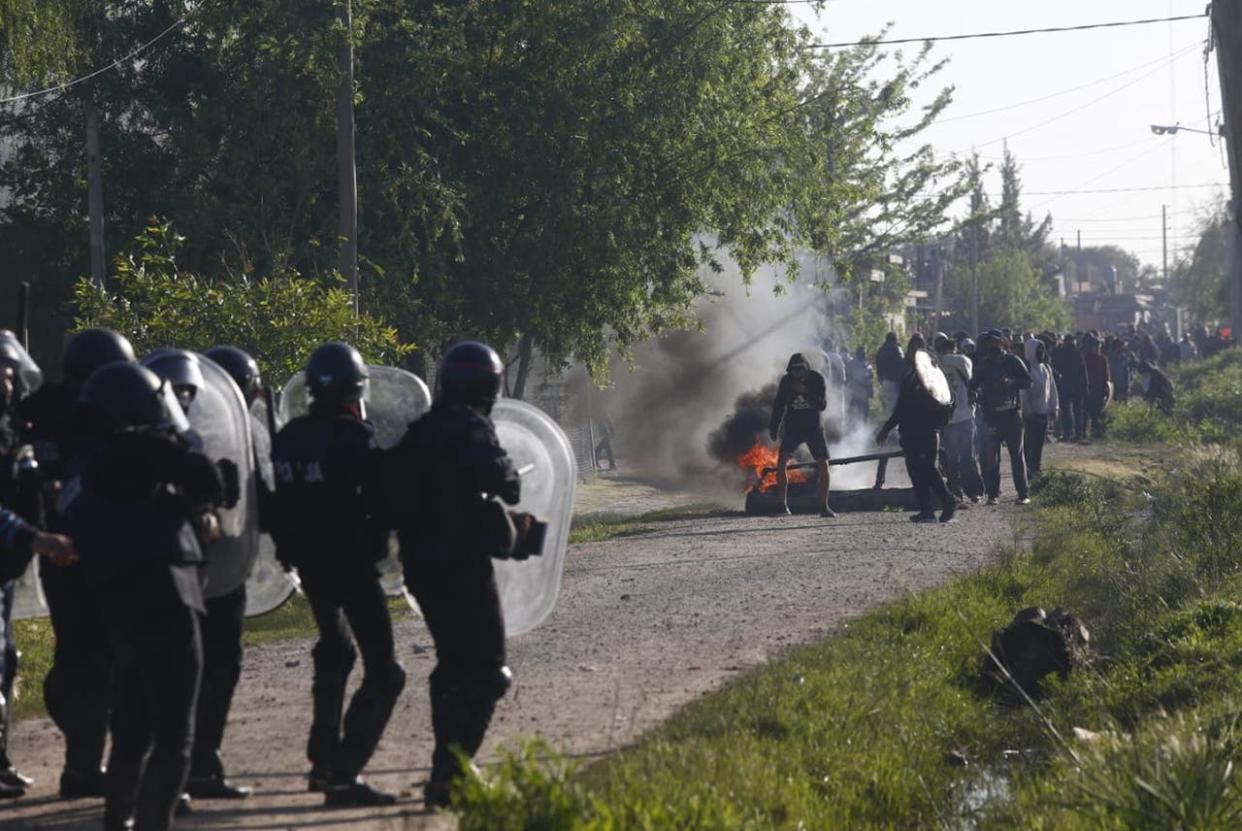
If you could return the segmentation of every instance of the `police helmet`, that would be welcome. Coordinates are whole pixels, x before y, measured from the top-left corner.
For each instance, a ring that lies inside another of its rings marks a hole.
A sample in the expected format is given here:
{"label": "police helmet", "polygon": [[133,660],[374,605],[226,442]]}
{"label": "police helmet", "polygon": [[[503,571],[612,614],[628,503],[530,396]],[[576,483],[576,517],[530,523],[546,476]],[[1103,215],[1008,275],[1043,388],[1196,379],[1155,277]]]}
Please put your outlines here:
{"label": "police helmet", "polygon": [[305,380],[311,399],[318,404],[340,404],[359,401],[365,396],[369,376],[367,366],[358,351],[349,344],[334,341],[323,344],[312,353],[305,370]]}
{"label": "police helmet", "polygon": [[162,379],[149,369],[138,364],[114,362],[101,367],[88,378],[80,393],[79,404],[86,409],[93,424],[105,432],[142,429],[170,429],[181,432],[189,429],[188,421],[172,392],[170,383]]}
{"label": "police helmet", "polygon": [[199,358],[195,353],[185,350],[165,347],[156,350],[144,357],[141,363],[170,384],[183,409],[187,411],[200,390],[206,386]]}
{"label": "police helmet", "polygon": [[482,343],[473,341],[462,341],[450,347],[443,357],[439,372],[439,390],[441,398],[445,403],[471,405],[489,405],[494,403],[500,395],[504,370],[503,362],[492,348]]}
{"label": "police helmet", "polygon": [[221,345],[213,347],[205,352],[205,356],[213,361],[226,371],[233,379],[242,393],[248,406],[258,397],[261,388],[261,380],[259,368],[254,358],[244,351],[234,346]]}
{"label": "police helmet", "polygon": [[131,363],[135,361],[135,354],[132,345],[124,336],[112,330],[104,328],[88,328],[76,334],[67,344],[62,363],[62,371],[65,382],[74,386],[81,386],[94,371],[105,365],[116,362]]}

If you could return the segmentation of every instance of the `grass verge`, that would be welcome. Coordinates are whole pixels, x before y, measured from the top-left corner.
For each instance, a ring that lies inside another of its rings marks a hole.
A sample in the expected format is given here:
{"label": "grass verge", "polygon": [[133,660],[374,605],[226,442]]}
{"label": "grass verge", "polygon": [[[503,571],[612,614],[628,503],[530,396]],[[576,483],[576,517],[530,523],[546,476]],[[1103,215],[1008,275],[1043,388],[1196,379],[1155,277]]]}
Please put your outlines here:
{"label": "grass verge", "polygon": [[582,520],[575,519],[570,534],[570,544],[603,541],[654,532],[663,523],[731,515],[738,513],[711,503],[696,503],[653,511],[635,516],[612,514],[594,514]]}
{"label": "grass verge", "polygon": [[[582,771],[528,747],[458,795],[462,829],[849,828],[936,827],[989,828],[1227,828],[1242,823],[1242,727],[1242,606],[1234,600],[1242,581],[1242,466],[1236,452],[1187,451],[1162,476],[1130,481],[1072,472],[1053,472],[1042,480],[1025,548],[1003,551],[994,565],[940,589],[916,595],[858,619],[839,637],[799,649],[696,702],[631,748]],[[1047,684],[1047,697],[1036,706],[1013,708],[976,693],[975,679],[990,632],[1030,605],[1068,608],[1088,622],[1098,656],[1092,667]]]}

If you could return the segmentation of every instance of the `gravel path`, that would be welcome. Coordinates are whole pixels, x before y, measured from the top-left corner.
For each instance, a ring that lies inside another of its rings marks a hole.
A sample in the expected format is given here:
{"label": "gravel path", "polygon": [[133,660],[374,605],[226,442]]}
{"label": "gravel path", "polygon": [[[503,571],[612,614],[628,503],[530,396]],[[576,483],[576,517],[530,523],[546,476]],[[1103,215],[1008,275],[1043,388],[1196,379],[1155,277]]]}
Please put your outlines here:
{"label": "gravel path", "polygon": [[[631,740],[691,700],[791,646],[822,638],[862,611],[980,567],[999,545],[1014,540],[1013,519],[1021,512],[1010,498],[998,508],[975,507],[950,526],[915,526],[897,513],[852,514],[831,522],[808,517],[764,518],[722,517],[665,523],[652,533],[571,548],[559,607],[544,627],[510,642],[510,663],[518,681],[513,693],[500,704],[483,756],[520,738],[538,735],[565,752],[585,757],[603,754]],[[235,780],[257,787],[259,795],[239,807],[226,803],[199,803],[194,816],[177,827],[275,829],[312,826],[318,829],[416,829],[453,827],[447,819],[422,813],[420,796],[431,749],[426,683],[433,662],[428,635],[418,619],[398,623],[399,650],[410,673],[408,687],[367,776],[375,785],[401,793],[404,800],[395,809],[321,812],[321,798],[304,793],[304,745],[309,716],[311,669],[308,641],[269,644],[249,651],[224,751]],[[95,828],[100,814],[98,802],[63,803],[53,798],[61,751],[59,736],[47,719],[35,719],[18,724],[11,753],[39,782],[32,798],[0,806],[0,828]],[[650,493],[635,501],[651,503]]]}

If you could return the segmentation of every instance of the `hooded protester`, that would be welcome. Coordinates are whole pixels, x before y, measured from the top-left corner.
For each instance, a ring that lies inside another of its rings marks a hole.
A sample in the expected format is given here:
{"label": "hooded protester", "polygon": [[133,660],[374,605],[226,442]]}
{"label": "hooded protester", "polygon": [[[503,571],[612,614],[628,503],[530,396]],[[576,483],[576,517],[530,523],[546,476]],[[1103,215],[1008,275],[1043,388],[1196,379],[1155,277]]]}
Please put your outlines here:
{"label": "hooded protester", "polygon": [[884,343],[877,352],[875,358],[876,374],[880,381],[882,398],[886,412],[891,412],[895,406],[901,382],[907,370],[906,361],[895,332],[889,332]]}
{"label": "hooded protester", "polygon": [[1033,479],[1041,472],[1043,451],[1051,421],[1055,419],[1059,406],[1058,391],[1049,361],[1047,348],[1045,342],[1035,339],[1026,340],[1025,352],[1032,383],[1029,389],[1021,391],[1021,405],[1024,423],[1024,451],[1029,477]]}
{"label": "hooded protester", "polygon": [[[901,383],[896,407],[888,420],[876,434],[876,443],[884,445],[895,428],[900,428],[900,442],[905,455],[907,470],[919,503],[920,512],[909,519],[916,523],[948,523],[954,519],[957,502],[946,486],[937,467],[939,452],[939,431],[951,415],[952,400],[946,377],[928,351],[921,337],[911,338],[907,357],[907,371]],[[933,509],[931,497],[933,493],[941,503],[942,511],[938,521]],[[932,384],[942,385],[942,396],[948,405],[937,400]]]}
{"label": "hooded protester", "polygon": [[1129,400],[1132,370],[1134,358],[1121,338],[1111,338],[1105,349],[1109,364],[1109,370],[1114,386],[1114,399],[1120,403],[1124,403]]}
{"label": "hooded protester", "polygon": [[874,372],[867,360],[866,350],[860,346],[851,359],[847,362],[848,410],[851,420],[862,424],[867,421],[874,392]]}
{"label": "hooded protester", "polygon": [[827,392],[825,380],[821,374],[810,369],[809,363],[801,353],[794,353],[789,360],[786,371],[779,384],[771,415],[769,431],[772,440],[781,439],[776,468],[779,498],[785,515],[790,513],[787,502],[788,482],[786,466],[799,447],[805,444],[817,464],[818,472],[818,489],[822,518],[834,518],[835,514],[829,506],[829,453],[820,416],[827,408]]}
{"label": "hooded protester", "polygon": [[1083,358],[1087,374],[1087,394],[1085,400],[1086,423],[1082,429],[1084,439],[1089,433],[1092,438],[1101,438],[1104,432],[1103,415],[1111,399],[1112,393],[1112,384],[1109,361],[1101,352],[1101,342],[1096,336],[1088,335],[1085,341],[1085,347]]}
{"label": "hooded protester", "polygon": [[1067,335],[1051,356],[1052,366],[1059,381],[1059,391],[1062,419],[1062,440],[1069,442],[1078,441],[1085,436],[1085,401],[1087,393],[1087,379],[1086,366],[1074,335]]}
{"label": "hooded protester", "polygon": [[980,351],[970,389],[978,392],[984,424],[984,455],[982,460],[983,474],[989,505],[998,504],[1000,487],[1001,444],[1008,448],[1019,504],[1029,504],[1029,491],[1024,450],[1024,428],[1020,408],[1020,392],[1031,387],[1031,376],[1022,359],[1004,350],[1002,333],[992,330],[980,338]]}

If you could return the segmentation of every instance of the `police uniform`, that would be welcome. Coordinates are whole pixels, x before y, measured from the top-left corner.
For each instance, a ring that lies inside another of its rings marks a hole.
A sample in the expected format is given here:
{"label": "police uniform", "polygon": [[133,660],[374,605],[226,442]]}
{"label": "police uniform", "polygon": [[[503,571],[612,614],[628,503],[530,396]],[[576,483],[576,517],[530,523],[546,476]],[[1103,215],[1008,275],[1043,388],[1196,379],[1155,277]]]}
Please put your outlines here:
{"label": "police uniform", "polygon": [[[273,439],[272,456],[276,480],[271,529],[280,562],[297,569],[320,633],[314,649],[313,718],[306,752],[312,767],[310,790],[325,791],[328,805],[385,805],[396,800],[368,787],[358,778],[377,746],[405,683],[405,672],[395,657],[392,624],[376,564],[386,556],[388,534],[373,510],[379,458],[371,426],[361,419],[358,404],[365,381],[365,367],[352,349],[342,344],[328,344],[316,351],[307,367],[307,380],[313,399],[309,414],[290,421]],[[359,650],[363,658],[364,678],[345,712],[345,687]],[[341,380],[348,373],[363,373],[357,381]]]}
{"label": "police uniform", "polygon": [[502,365],[493,351],[481,344],[467,342],[449,349],[441,366],[440,396],[429,412],[411,425],[386,462],[386,492],[392,496],[394,515],[401,518],[399,537],[406,584],[418,603],[435,644],[437,664],[430,677],[432,720],[435,741],[431,775],[424,794],[429,808],[447,804],[452,782],[462,773],[454,754],[455,749],[470,757],[478,751],[497,704],[512,683],[506,663],[505,626],[491,559],[511,557],[516,539],[508,514],[495,498],[515,506],[520,498],[520,477],[498,440],[488,413],[498,393]]}
{"label": "police uniform", "polygon": [[204,557],[200,534],[210,511],[226,503],[226,485],[216,464],[195,452],[173,431],[184,428],[184,418],[167,387],[151,371],[128,363],[99,369],[83,388],[82,401],[98,439],[77,477],[66,484],[62,500],[65,527],[78,545],[86,577],[102,596],[103,616],[115,663],[116,689],[106,787],[105,829],[122,829],[131,818],[138,831],[169,829],[188,774],[196,702],[203,664],[199,617],[204,610],[200,569]]}
{"label": "police uniform", "polygon": [[[65,761],[60,783],[60,794],[66,798],[103,795],[102,764],[107,736],[112,658],[104,626],[101,596],[85,579],[81,563],[58,568],[41,568],[39,573],[55,638],[52,665],[44,681],[44,700],[49,714],[65,738]],[[48,384],[22,403],[21,411],[28,424],[26,440],[32,445],[42,485],[56,487],[67,480],[85,452],[85,441],[72,416],[79,392],[68,384]],[[54,500],[44,498],[37,508],[38,517],[26,515],[42,527],[56,532],[63,525]]]}

